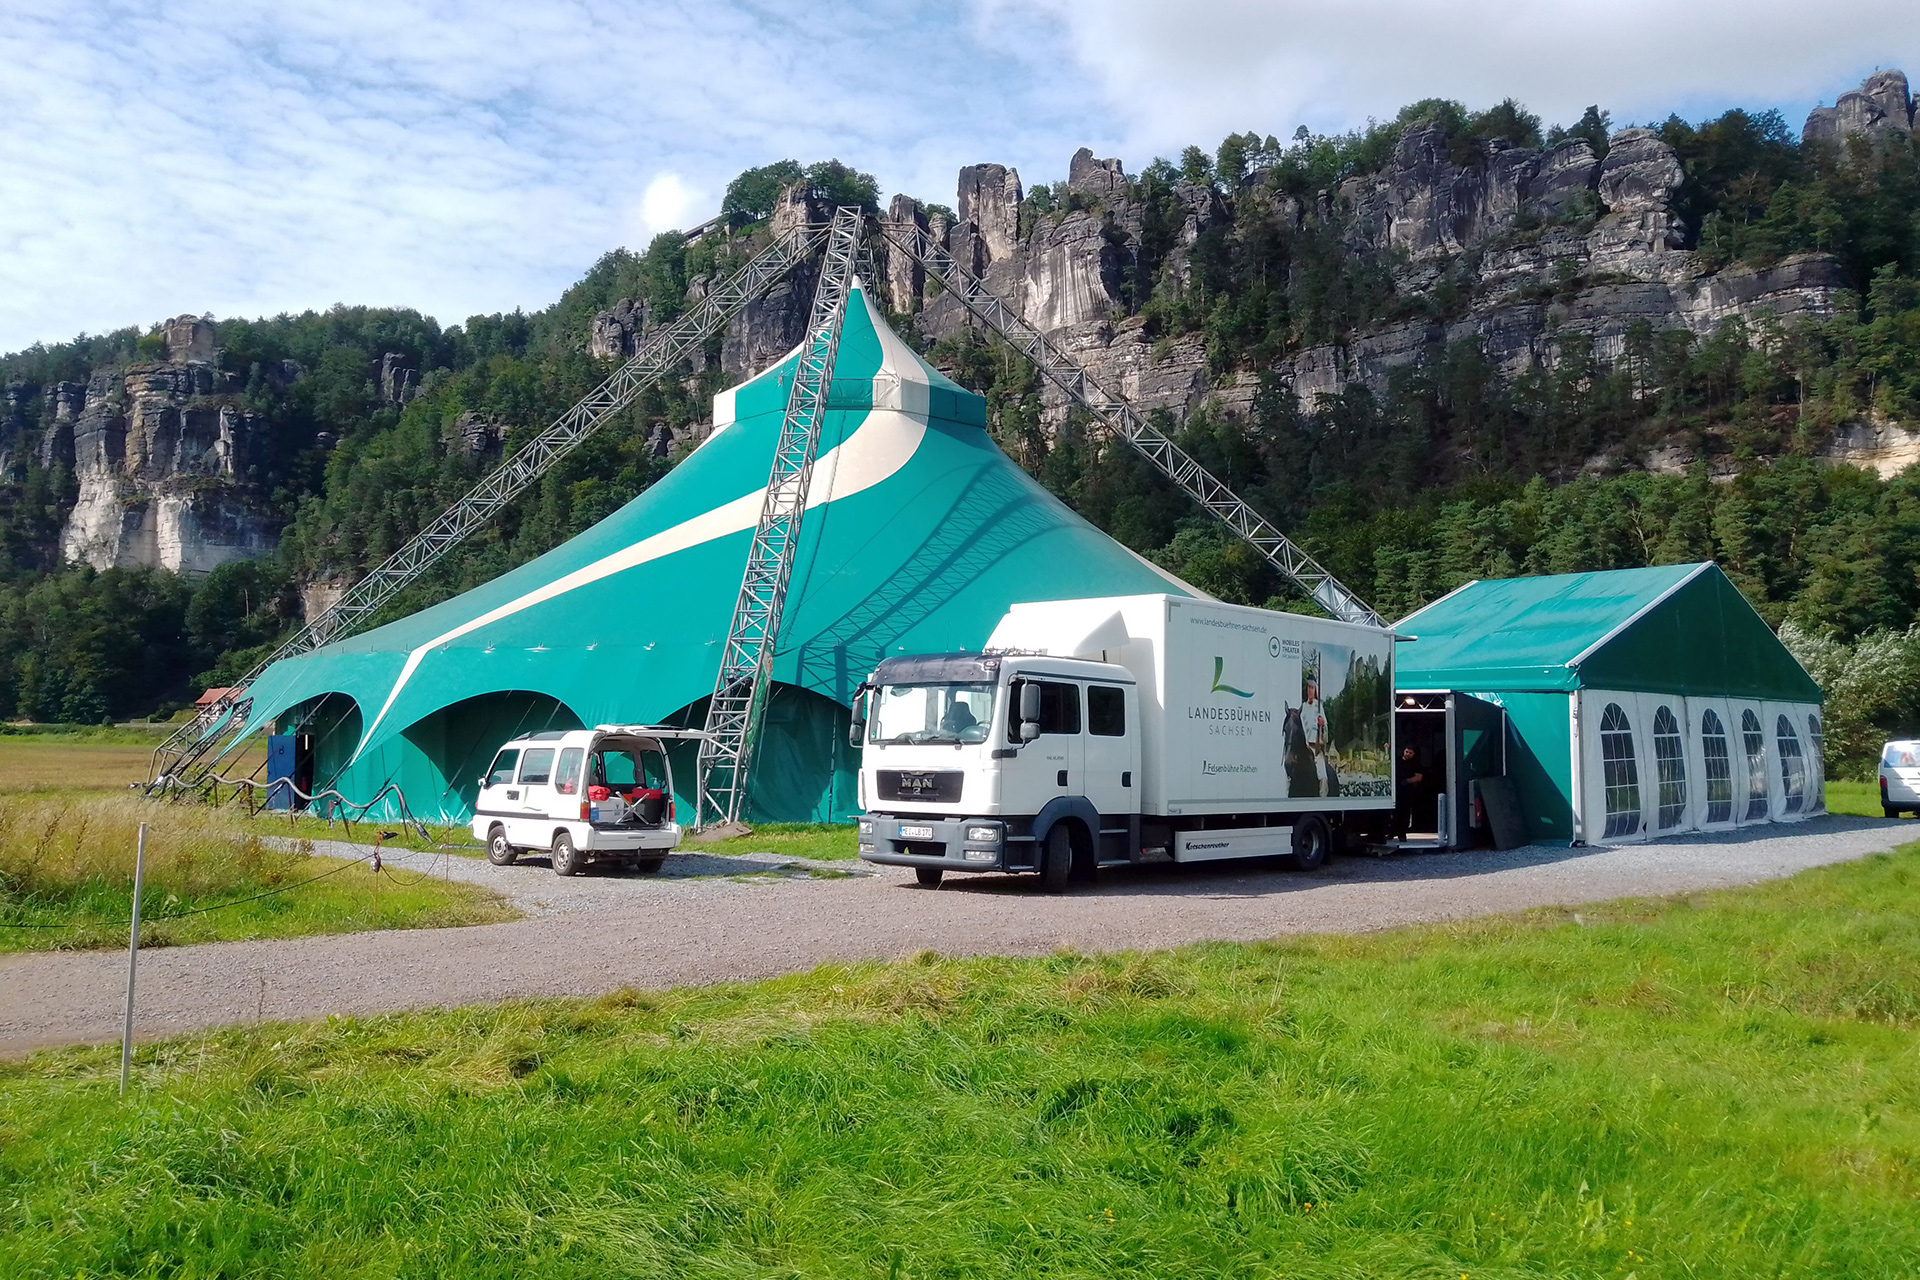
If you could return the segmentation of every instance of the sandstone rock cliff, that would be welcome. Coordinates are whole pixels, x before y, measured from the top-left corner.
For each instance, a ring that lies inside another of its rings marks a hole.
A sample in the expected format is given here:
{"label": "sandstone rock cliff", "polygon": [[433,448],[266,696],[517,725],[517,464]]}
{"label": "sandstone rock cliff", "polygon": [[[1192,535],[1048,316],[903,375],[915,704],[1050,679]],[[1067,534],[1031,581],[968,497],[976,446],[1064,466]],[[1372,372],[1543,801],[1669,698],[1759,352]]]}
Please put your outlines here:
{"label": "sandstone rock cliff", "polygon": [[1816,107],[1811,111],[1802,131],[1802,141],[1838,145],[1855,136],[1874,136],[1890,133],[1912,133],[1916,125],[1915,107],[1904,72],[1888,69],[1871,75],[1859,89],[1841,94],[1832,107]]}
{"label": "sandstone rock cliff", "polygon": [[[1532,150],[1502,142],[1462,144],[1431,123],[1409,129],[1382,171],[1349,179],[1307,207],[1270,188],[1258,172],[1233,193],[1184,182],[1175,189],[1179,224],[1153,287],[1163,291],[1189,288],[1187,252],[1204,235],[1321,229],[1337,236],[1351,258],[1388,264],[1396,295],[1425,299],[1444,278],[1459,300],[1441,317],[1381,325],[1342,344],[1298,349],[1272,368],[1304,409],[1358,381],[1379,391],[1393,369],[1429,358],[1446,344],[1476,343],[1508,374],[1553,366],[1570,339],[1602,359],[1619,359],[1636,325],[1708,334],[1723,321],[1825,317],[1843,283],[1838,264],[1826,254],[1800,254],[1761,269],[1742,265],[1713,269],[1688,248],[1674,201],[1686,176],[1678,155],[1652,130],[1631,127],[1614,134],[1603,158],[1584,138]],[[1141,250],[1141,194],[1118,162],[1081,150],[1069,161],[1066,208],[1021,221],[1019,174],[998,164],[971,165],[959,172],[957,221],[946,242],[958,261],[973,264],[1004,299],[1140,406],[1183,416],[1212,398],[1228,414],[1248,411],[1262,370],[1215,371],[1196,336],[1152,342],[1139,315],[1130,315],[1123,285]],[[1852,102],[1863,96],[1886,121],[1912,109],[1903,77],[1888,72],[1845,100],[1851,121],[1872,115]],[[966,320],[951,299],[923,295],[915,303],[922,334],[936,340],[957,332]],[[1056,421],[1065,405],[1048,401]]]}
{"label": "sandstone rock cliff", "polygon": [[99,370],[84,388],[62,382],[49,393],[53,420],[41,443],[47,460],[70,463],[78,481],[78,498],[62,533],[61,555],[101,569],[141,565],[194,573],[271,551],[275,534],[268,520],[237,491],[248,464],[248,453],[265,422],[227,397],[229,379],[214,368],[213,325],[204,319],[181,316],[163,330],[170,361]]}

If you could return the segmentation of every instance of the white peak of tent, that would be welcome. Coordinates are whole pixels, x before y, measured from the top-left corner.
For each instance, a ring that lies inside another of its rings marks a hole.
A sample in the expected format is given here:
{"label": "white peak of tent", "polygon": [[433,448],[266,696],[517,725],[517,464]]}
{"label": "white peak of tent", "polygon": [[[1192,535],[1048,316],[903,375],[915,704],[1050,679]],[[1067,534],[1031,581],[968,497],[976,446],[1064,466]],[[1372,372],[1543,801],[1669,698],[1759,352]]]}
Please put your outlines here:
{"label": "white peak of tent", "polygon": [[[897,410],[924,418],[929,410],[931,388],[936,385],[953,389],[958,387],[927,363],[893,331],[872,301],[858,276],[851,286],[847,314],[843,322],[843,335],[858,326],[872,330],[882,353],[879,368],[871,373],[873,387],[871,408]],[[764,370],[713,397],[715,433],[738,420],[738,394],[770,380],[781,380],[789,374],[802,348],[798,344]],[[847,376],[836,366],[835,382]]]}

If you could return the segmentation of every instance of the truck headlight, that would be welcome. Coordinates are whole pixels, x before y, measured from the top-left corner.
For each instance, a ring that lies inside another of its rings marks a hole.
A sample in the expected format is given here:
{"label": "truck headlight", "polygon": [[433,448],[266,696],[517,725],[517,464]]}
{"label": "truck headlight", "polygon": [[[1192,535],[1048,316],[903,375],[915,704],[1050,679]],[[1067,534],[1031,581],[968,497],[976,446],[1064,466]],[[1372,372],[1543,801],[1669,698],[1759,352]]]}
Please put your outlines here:
{"label": "truck headlight", "polygon": [[999,838],[999,829],[991,826],[974,826],[967,829],[967,839],[976,842],[996,842]]}
{"label": "truck headlight", "polygon": [[864,835],[872,835],[874,832],[874,824],[872,820],[863,818],[859,822],[859,834]]}
{"label": "truck headlight", "polygon": [[858,845],[858,851],[863,854],[875,852],[875,844],[870,841],[861,841]]}

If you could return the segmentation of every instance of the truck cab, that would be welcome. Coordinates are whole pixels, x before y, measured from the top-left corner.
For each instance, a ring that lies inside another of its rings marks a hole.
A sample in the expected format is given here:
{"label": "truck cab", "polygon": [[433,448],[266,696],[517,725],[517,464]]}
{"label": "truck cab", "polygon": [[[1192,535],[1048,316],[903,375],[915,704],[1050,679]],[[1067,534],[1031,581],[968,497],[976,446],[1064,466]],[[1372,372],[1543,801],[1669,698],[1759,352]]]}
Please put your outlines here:
{"label": "truck cab", "polygon": [[1136,680],[1121,666],[1072,658],[955,654],[887,659],[863,689],[856,738],[862,747],[861,787],[866,811],[860,821],[860,854],[871,862],[914,867],[922,884],[936,885],[947,871],[1036,871],[1057,887],[1103,863],[1128,862],[1136,856],[1140,832],[1138,700]]}
{"label": "truck cab", "polygon": [[485,841],[489,862],[508,866],[524,852],[547,851],[556,875],[578,875],[595,863],[618,863],[656,872],[680,842],[681,828],[675,820],[672,771],[664,743],[674,739],[702,736],[696,731],[648,726],[601,725],[591,729],[540,732],[501,745],[481,782],[471,828],[476,838]]}

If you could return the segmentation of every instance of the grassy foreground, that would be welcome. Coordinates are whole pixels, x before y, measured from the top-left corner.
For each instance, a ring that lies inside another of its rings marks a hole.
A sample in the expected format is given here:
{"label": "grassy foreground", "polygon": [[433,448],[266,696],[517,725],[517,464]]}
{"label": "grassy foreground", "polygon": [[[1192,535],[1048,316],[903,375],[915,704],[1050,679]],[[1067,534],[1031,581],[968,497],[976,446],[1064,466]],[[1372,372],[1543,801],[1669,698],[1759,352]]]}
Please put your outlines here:
{"label": "grassy foreground", "polygon": [[518,914],[485,888],[406,873],[373,874],[367,867],[265,846],[240,812],[148,802],[136,796],[35,792],[0,795],[0,952],[125,946],[132,899],[131,883],[139,824],[149,825],[142,931],[142,946],[356,931],[491,923],[515,918]]}
{"label": "grassy foreground", "polygon": [[1382,933],[1100,958],[941,960],[847,967],[751,986],[236,1030],[142,1048],[132,1097],[115,1101],[113,1050],[59,1051],[0,1069],[0,1275],[856,1277],[1000,1276],[1687,1277],[1906,1276],[1920,1269],[1920,845],[1755,889]]}

